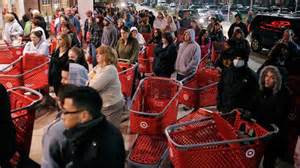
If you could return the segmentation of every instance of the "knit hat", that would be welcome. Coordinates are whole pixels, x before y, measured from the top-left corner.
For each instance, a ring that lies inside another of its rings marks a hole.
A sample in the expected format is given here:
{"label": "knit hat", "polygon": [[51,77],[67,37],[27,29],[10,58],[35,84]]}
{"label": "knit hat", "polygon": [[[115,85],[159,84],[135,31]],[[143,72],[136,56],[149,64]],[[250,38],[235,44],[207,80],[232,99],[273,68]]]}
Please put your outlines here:
{"label": "knit hat", "polygon": [[139,30],[135,27],[131,27],[130,32],[134,31],[138,31]]}
{"label": "knit hat", "polygon": [[115,22],[112,20],[114,19],[109,16],[106,16],[104,19],[110,23],[111,23]]}

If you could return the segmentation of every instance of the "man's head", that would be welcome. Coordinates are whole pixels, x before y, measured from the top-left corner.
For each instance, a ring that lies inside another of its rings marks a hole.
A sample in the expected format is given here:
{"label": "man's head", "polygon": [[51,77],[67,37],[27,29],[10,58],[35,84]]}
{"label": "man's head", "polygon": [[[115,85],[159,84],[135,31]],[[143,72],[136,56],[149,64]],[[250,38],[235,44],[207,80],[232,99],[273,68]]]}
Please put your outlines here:
{"label": "man's head", "polygon": [[86,13],[86,16],[89,17],[87,18],[92,17],[93,12],[90,10],[89,9]]}
{"label": "man's head", "polygon": [[113,24],[113,20],[110,16],[106,16],[103,21],[104,26],[107,26],[111,24],[112,22]]}
{"label": "man's head", "polygon": [[102,115],[100,111],[102,107],[102,100],[97,91],[92,88],[84,86],[85,87],[79,87],[66,93],[64,93],[64,95],[61,101],[62,111],[63,116],[62,117],[64,124],[65,128],[69,129],[77,126],[80,124],[86,123],[94,119],[101,117]]}
{"label": "man's head", "polygon": [[240,14],[237,14],[235,15],[236,23],[240,23],[241,22],[241,18]]}
{"label": "man's head", "polygon": [[68,8],[65,9],[65,15],[70,16],[72,16],[72,9],[68,7]]}

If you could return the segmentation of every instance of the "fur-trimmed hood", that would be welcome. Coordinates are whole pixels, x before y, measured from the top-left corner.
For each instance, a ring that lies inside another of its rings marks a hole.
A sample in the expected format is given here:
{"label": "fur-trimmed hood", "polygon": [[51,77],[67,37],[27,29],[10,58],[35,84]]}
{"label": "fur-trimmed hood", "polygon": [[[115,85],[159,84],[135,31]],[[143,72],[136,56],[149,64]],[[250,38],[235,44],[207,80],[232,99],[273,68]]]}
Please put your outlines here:
{"label": "fur-trimmed hood", "polygon": [[274,66],[270,65],[269,66],[265,66],[261,71],[259,75],[259,86],[260,90],[263,90],[264,88],[264,79],[267,72],[270,71],[274,73],[276,78],[276,82],[274,87],[273,90],[273,95],[274,95],[280,91],[282,86],[282,77],[278,68]]}

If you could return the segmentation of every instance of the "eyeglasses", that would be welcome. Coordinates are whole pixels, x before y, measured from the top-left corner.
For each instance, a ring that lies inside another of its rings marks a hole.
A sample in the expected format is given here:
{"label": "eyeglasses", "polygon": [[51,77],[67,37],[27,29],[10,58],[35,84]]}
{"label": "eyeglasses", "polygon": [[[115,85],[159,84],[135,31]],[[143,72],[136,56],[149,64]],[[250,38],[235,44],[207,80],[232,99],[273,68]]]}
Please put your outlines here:
{"label": "eyeglasses", "polygon": [[65,115],[72,114],[70,115],[75,114],[77,114],[82,112],[85,110],[81,110],[71,111],[73,112],[69,111],[64,110],[66,109],[61,109],[62,114]]}

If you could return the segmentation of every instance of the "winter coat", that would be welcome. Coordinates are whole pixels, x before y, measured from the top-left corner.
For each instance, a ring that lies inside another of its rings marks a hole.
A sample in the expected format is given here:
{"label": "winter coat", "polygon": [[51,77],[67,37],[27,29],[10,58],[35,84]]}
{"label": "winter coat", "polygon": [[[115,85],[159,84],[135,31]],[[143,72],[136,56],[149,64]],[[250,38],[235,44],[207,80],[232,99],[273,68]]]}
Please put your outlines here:
{"label": "winter coat", "polygon": [[[281,151],[288,143],[287,140],[288,136],[287,133],[288,116],[290,112],[291,97],[289,92],[285,85],[282,84],[282,79],[281,75],[279,71],[276,67],[272,66],[265,66],[261,71],[259,81],[259,89],[256,95],[254,107],[257,107],[252,112],[253,116],[257,121],[260,124],[266,128],[270,128],[270,124],[274,123],[279,129],[279,134],[273,138],[271,143],[277,148],[272,150],[275,152],[283,153]],[[266,75],[262,75],[266,69],[271,68],[273,69],[278,80],[273,89],[268,89],[263,86],[264,76]]]}
{"label": "winter coat", "polygon": [[[283,126],[284,124],[283,122],[286,120],[289,113],[289,105],[291,101],[291,99],[290,94],[285,85],[283,85],[282,81],[282,77],[279,70],[276,67],[272,66],[266,66],[261,70],[259,78],[259,90],[256,97],[256,110],[252,111],[256,119],[262,124],[266,126],[268,126],[268,124],[275,123],[279,128]],[[273,69],[273,72],[274,70],[277,81],[273,89],[268,89],[263,86],[264,80],[264,74],[267,69]]]}
{"label": "winter coat", "polygon": [[61,74],[62,68],[67,62],[69,58],[68,57],[68,50],[61,56],[59,56],[59,49],[58,49],[52,54],[49,66],[49,70],[48,77],[49,86],[53,86],[55,91],[55,93],[57,93],[59,88],[61,85]]}
{"label": "winter coat", "polygon": [[155,55],[153,65],[153,67],[155,75],[165,77],[170,77],[171,75],[175,70],[175,68],[174,68],[177,55],[177,52],[176,47],[174,44],[170,44],[165,48],[162,47],[162,44],[161,44],[157,46],[154,51]]}
{"label": "winter coat", "polygon": [[236,27],[242,28],[240,29],[243,31],[245,39],[246,38],[248,34],[248,30],[246,24],[242,22],[238,23],[237,24],[236,22],[232,24],[229,29],[228,34],[229,39],[231,39],[232,36]]}
{"label": "winter coat", "polygon": [[240,108],[245,109],[251,111],[252,109],[252,105],[256,91],[257,91],[258,87],[256,75],[251,69],[246,66],[239,68],[232,67],[228,68],[223,68],[221,75],[221,78],[218,84],[217,108],[217,109],[223,113],[227,113],[236,108]]}
{"label": "winter coat", "polygon": [[198,65],[201,58],[201,51],[200,47],[195,40],[195,34],[194,30],[190,29],[186,30],[186,32],[189,33],[189,34],[191,38],[191,42],[184,42],[180,44],[177,57],[175,66],[175,70],[181,75],[187,76],[187,75],[191,74],[197,70]]}
{"label": "winter coat", "polygon": [[141,33],[151,33],[152,31],[151,25],[149,24],[145,24],[147,25],[139,25],[138,28],[138,32]]}
{"label": "winter coat", "polygon": [[85,39],[88,41],[89,41],[97,48],[101,45],[102,33],[101,27],[96,23],[94,23],[88,27],[88,32],[90,32],[90,39]]}
{"label": "winter coat", "polygon": [[16,151],[16,132],[15,127],[12,121],[10,109],[10,101],[9,96],[5,88],[1,83],[0,85],[0,107],[1,105],[0,112],[0,126],[1,134],[2,138],[0,138],[0,167],[7,167],[8,162]]}
{"label": "winter coat", "polygon": [[67,156],[66,155],[66,160],[67,164],[64,166],[67,168],[98,168],[102,167],[109,168],[123,168],[125,161],[125,152],[123,138],[121,132],[116,128],[106,121],[105,117],[101,117],[79,125],[74,128],[69,129],[64,131],[64,134],[68,141],[69,142],[65,152]]}
{"label": "winter coat", "polygon": [[115,47],[118,40],[118,32],[114,25],[112,24],[108,25],[110,26],[105,26],[103,29],[103,35],[102,33],[101,43],[102,45],[106,45],[111,47]]}

